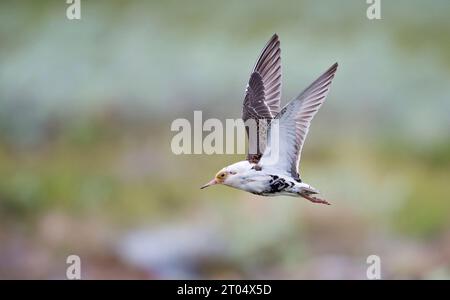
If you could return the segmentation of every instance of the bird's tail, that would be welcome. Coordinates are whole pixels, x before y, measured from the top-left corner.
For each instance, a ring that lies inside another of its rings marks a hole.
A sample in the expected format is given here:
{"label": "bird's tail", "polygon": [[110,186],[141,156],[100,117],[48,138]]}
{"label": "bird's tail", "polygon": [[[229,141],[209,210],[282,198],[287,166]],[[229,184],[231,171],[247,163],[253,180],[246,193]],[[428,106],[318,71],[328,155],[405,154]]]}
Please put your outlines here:
{"label": "bird's tail", "polygon": [[308,186],[302,188],[302,189],[298,194],[302,197],[314,203],[318,203],[322,204],[331,205],[327,200],[323,199],[313,196],[311,195],[318,194],[319,192],[319,191],[311,186],[308,185]]}
{"label": "bird's tail", "polygon": [[309,195],[321,193],[317,189],[309,185],[310,184],[303,183],[303,185],[300,189],[300,194],[305,194]]}

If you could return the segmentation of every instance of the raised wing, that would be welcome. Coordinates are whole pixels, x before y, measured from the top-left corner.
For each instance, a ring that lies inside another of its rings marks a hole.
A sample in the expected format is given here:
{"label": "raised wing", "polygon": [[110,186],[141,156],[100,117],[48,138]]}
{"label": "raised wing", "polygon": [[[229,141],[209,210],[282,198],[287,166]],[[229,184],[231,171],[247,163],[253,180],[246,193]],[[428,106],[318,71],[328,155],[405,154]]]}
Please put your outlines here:
{"label": "raised wing", "polygon": [[323,74],[317,79],[298,96],[287,104],[275,118],[269,132],[269,142],[267,148],[262,157],[260,163],[261,167],[270,167],[286,173],[300,181],[298,167],[304,142],[308,133],[311,121],[325,100],[330,88],[331,83],[339,64],[335,63]]}
{"label": "raised wing", "polygon": [[281,70],[280,43],[277,35],[275,33],[266,45],[260,55],[252,71],[249,82],[247,86],[244,100],[242,118],[244,122],[250,119],[255,120],[256,130],[249,130],[247,127],[247,132],[249,139],[249,152],[247,158],[250,162],[258,162],[265,148],[267,137],[267,128],[269,121],[280,111],[281,85]]}

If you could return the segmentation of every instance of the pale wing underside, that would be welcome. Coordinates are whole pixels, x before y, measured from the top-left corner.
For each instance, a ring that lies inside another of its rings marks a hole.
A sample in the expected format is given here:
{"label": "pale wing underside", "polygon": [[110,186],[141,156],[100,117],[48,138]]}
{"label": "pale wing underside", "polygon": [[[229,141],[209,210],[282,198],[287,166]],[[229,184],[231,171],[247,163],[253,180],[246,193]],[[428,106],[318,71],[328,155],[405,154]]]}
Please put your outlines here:
{"label": "pale wing underside", "polygon": [[[298,167],[304,142],[308,133],[311,121],[325,100],[328,93],[338,65],[337,62],[308,87],[298,96],[286,105],[275,118],[277,122],[278,126],[271,126],[269,133],[269,139],[267,148],[262,157],[260,163],[261,166],[275,168],[299,180],[299,174]],[[276,127],[279,130],[271,130]],[[278,136],[272,137],[275,133]]]}
{"label": "pale wing underside", "polygon": [[247,159],[252,162],[258,162],[265,148],[267,137],[267,127],[268,121],[274,117],[278,113],[280,108],[281,88],[281,70],[280,43],[276,34],[275,34],[266,45],[260,55],[251,74],[249,82],[247,86],[244,100],[242,118],[245,122],[250,119],[256,120],[256,131],[247,131],[249,139],[249,151]]}

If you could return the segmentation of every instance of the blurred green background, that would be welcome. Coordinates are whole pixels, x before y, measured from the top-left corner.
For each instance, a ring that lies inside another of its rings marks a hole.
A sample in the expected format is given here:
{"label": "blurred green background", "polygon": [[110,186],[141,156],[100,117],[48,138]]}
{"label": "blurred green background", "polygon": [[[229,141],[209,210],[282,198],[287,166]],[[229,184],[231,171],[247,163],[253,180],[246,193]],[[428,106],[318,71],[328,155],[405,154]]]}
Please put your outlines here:
{"label": "blurred green background", "polygon": [[[65,1],[2,1],[0,5],[0,278],[65,278],[68,254],[80,255],[82,263],[82,278],[128,278],[365,279],[368,255],[380,255],[383,279],[450,278],[450,30],[450,1],[381,1],[381,20],[367,20],[365,0],[330,1],[81,1],[81,20],[67,20]],[[200,191],[199,187],[222,167],[242,159],[243,155],[174,155],[171,151],[171,122],[176,118],[193,119],[193,110],[203,110],[203,118],[240,118],[244,89],[251,69],[262,47],[275,31],[281,38],[283,73],[283,103],[292,98],[337,60],[340,66],[327,101],[314,120],[302,157],[302,178],[320,190],[333,206],[315,205],[300,198],[263,198],[222,186]]]}

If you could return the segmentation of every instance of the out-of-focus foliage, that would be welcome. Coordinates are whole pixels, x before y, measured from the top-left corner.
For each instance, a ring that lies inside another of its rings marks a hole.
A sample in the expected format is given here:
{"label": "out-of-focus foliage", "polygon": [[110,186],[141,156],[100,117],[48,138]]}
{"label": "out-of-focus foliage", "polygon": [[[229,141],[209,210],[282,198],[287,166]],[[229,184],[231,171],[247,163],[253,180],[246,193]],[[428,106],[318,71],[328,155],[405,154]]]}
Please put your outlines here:
{"label": "out-of-focus foliage", "polygon": [[[369,21],[366,17],[366,1],[82,1],[82,19],[76,22],[65,19],[65,1],[2,1],[0,5],[0,278],[64,278],[65,256],[75,253],[82,256],[85,278],[365,278],[366,258],[373,253],[381,256],[384,278],[449,278],[450,249],[450,25],[448,1],[382,1],[382,20]],[[172,155],[170,123],[176,118],[192,119],[194,110],[203,110],[203,118],[238,118],[247,77],[261,47],[275,31],[281,38],[283,66],[283,102],[291,98],[336,60],[340,65],[328,99],[314,121],[304,151],[301,168],[303,180],[318,188],[333,205],[324,208],[293,197],[263,198],[220,186],[200,191],[199,187],[225,165],[244,158],[240,155]]]}

